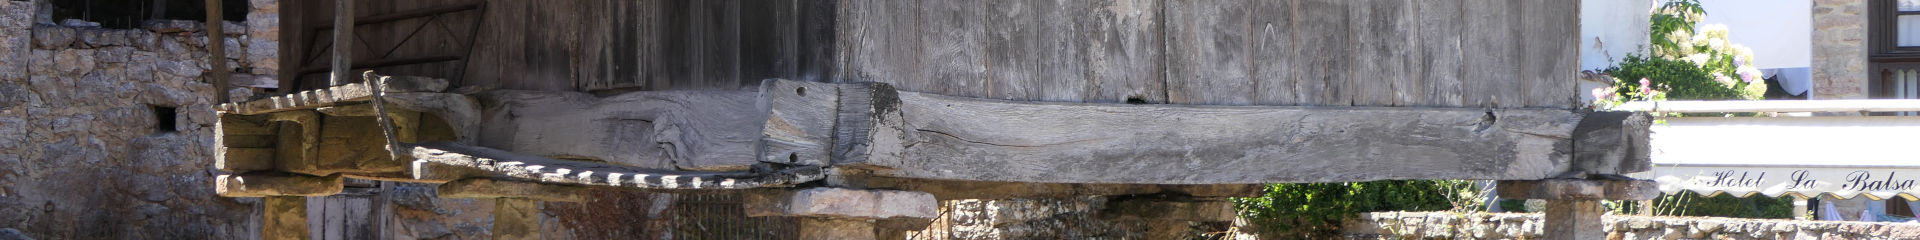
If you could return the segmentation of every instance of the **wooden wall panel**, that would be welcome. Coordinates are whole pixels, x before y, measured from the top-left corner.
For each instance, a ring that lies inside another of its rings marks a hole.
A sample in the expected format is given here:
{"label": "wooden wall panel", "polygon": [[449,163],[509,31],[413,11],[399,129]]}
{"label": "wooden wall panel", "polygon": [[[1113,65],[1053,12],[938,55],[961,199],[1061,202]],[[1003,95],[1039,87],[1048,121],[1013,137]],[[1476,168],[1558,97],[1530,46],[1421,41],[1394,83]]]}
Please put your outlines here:
{"label": "wooden wall panel", "polygon": [[1160,14],[1162,7],[1160,0],[1102,0],[1098,1],[1077,1],[1085,4],[1089,15],[1085,20],[1086,25],[1077,31],[1085,34],[1082,39],[1086,54],[1089,74],[1084,101],[1117,103],[1131,100],[1141,103],[1166,103],[1166,96],[1162,48],[1163,44],[1163,20]]}
{"label": "wooden wall panel", "polygon": [[[1518,8],[1520,0],[1465,0],[1463,7],[1466,28],[1463,34],[1462,54],[1465,65],[1463,104],[1470,107],[1521,107],[1527,102],[1519,83],[1519,39]],[[1538,31],[1524,31],[1530,33]]]}
{"label": "wooden wall panel", "polygon": [[1248,1],[1239,0],[1225,1],[1176,1],[1166,1],[1165,14],[1167,21],[1166,30],[1168,91],[1169,103],[1182,104],[1247,105],[1252,103],[1252,86],[1250,66],[1253,60],[1249,58],[1252,39],[1248,29],[1251,23]]}
{"label": "wooden wall panel", "polygon": [[1412,106],[1463,106],[1463,69],[1462,35],[1465,29],[1462,2],[1456,1],[1415,1],[1414,11],[1418,18],[1417,30],[1415,44],[1410,51],[1417,51],[1412,71],[1422,84],[1418,89],[1423,92],[1421,100],[1405,105]]}
{"label": "wooden wall panel", "polygon": [[[430,46],[357,50],[357,58],[471,51],[469,62],[386,68],[393,73],[456,78],[457,85],[488,89],[558,90],[609,93],[637,90],[698,89],[732,89],[754,86],[767,77],[830,82],[876,81],[890,83],[903,90],[1014,100],[1250,105],[1537,107],[1569,108],[1577,95],[1571,88],[1575,64],[1577,3],[1504,0],[1415,1],[1409,0],[1194,1],[1190,0],[897,1],[883,0],[808,1],[804,0],[587,0],[579,1],[485,0],[489,11],[453,14],[435,20],[453,24],[417,28],[424,18],[361,28],[367,45],[386,45],[403,40],[426,42]],[[483,0],[427,0],[419,1],[364,1],[366,15],[478,2]],[[327,22],[329,5],[322,1],[300,1],[299,22]],[[404,37],[418,31],[447,31],[455,34],[408,40]],[[454,44],[470,36],[478,46],[465,50]],[[479,26],[449,20],[478,17]],[[478,27],[478,35],[460,30]]]}

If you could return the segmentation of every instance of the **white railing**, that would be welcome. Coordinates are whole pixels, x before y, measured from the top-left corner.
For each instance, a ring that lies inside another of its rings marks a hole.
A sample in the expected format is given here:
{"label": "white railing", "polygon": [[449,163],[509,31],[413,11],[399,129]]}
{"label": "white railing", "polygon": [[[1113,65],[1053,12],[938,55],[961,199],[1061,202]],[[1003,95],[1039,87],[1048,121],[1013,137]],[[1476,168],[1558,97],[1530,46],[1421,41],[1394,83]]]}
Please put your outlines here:
{"label": "white railing", "polygon": [[[1920,99],[1920,70],[1912,69],[1899,69],[1897,70],[1890,70],[1887,76],[1888,86],[1884,86],[1889,93],[1888,96],[1897,99]],[[1920,116],[1920,113],[1912,112],[1898,112],[1897,116]]]}
{"label": "white railing", "polygon": [[[1609,110],[1626,111],[1693,113],[1769,112],[1907,112],[1920,111],[1920,99],[1865,99],[1861,100],[1761,100],[1739,101],[1669,101],[1647,102],[1628,102],[1612,108]],[[1920,87],[1915,84],[1905,86],[1909,88]],[[1901,116],[1915,116],[1909,113]],[[1916,74],[1916,78],[1920,78],[1920,74]]]}

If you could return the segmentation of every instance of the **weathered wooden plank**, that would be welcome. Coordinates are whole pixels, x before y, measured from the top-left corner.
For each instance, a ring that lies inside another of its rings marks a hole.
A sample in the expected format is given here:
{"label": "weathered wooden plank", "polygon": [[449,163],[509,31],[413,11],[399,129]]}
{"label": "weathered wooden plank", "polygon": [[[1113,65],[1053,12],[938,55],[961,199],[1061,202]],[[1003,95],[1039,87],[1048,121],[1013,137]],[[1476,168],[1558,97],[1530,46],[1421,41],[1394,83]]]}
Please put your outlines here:
{"label": "weathered wooden plank", "polygon": [[987,29],[986,34],[988,67],[991,71],[993,91],[988,97],[999,99],[1054,101],[1080,101],[1083,97],[1088,80],[1086,59],[1076,27],[1085,19],[1089,11],[1082,2],[1058,0],[1003,0],[988,2],[986,12]]}
{"label": "weathered wooden plank", "polygon": [[1306,65],[1305,58],[1296,57],[1297,45],[1296,38],[1304,38],[1296,27],[1312,28],[1316,26],[1296,26],[1296,12],[1299,1],[1252,1],[1252,28],[1254,38],[1251,51],[1254,104],[1262,105],[1294,105],[1304,100],[1295,93],[1302,90],[1296,85],[1298,80],[1304,80],[1301,73]]}
{"label": "weathered wooden plank", "polygon": [[921,85],[926,87],[923,91],[972,96],[996,96],[991,94],[1010,92],[1007,84],[994,84],[987,74],[989,40],[986,35],[988,27],[986,20],[987,8],[980,6],[984,2],[958,1],[921,1],[919,8],[911,11],[920,11],[921,24],[920,29],[921,53],[925,63],[924,69],[915,76],[916,81],[925,81]]}
{"label": "weathered wooden plank", "polygon": [[1520,88],[1525,92],[1526,107],[1544,107],[1570,109],[1575,107],[1579,94],[1575,86],[1576,75],[1579,71],[1578,59],[1579,31],[1572,26],[1579,26],[1578,2],[1552,1],[1519,1],[1520,9],[1516,14],[1520,16],[1519,32],[1524,33],[1517,36],[1521,42],[1519,46],[1521,70],[1515,77],[1520,83]]}
{"label": "weathered wooden plank", "polygon": [[1417,42],[1410,51],[1418,52],[1412,66],[1413,77],[1419,78],[1422,84],[1416,88],[1424,92],[1419,101],[1403,106],[1426,106],[1463,107],[1463,72],[1462,33],[1466,30],[1462,17],[1462,1],[1415,1],[1414,11],[1419,20],[1416,28]]}
{"label": "weathered wooden plank", "polygon": [[1297,2],[1292,15],[1294,30],[1292,61],[1295,76],[1294,95],[1299,105],[1338,106],[1352,105],[1351,90],[1346,89],[1346,82],[1352,80],[1347,71],[1352,62],[1345,55],[1351,40],[1351,35],[1347,34],[1348,24],[1347,15],[1350,2],[1341,0],[1313,0]]}
{"label": "weathered wooden plank", "polygon": [[[756,93],[748,91],[656,91],[634,92],[602,98],[576,92],[498,91],[475,96],[490,103],[480,130],[481,146],[495,146],[518,152],[563,158],[600,160],[630,166],[663,169],[714,170],[743,170],[756,161],[755,144],[760,141],[765,115],[756,113]],[[834,95],[830,89],[820,93]]]}
{"label": "weathered wooden plank", "polygon": [[933,89],[931,82],[921,80],[917,77],[923,70],[921,29],[919,25],[920,1],[860,0],[840,1],[836,28],[839,33],[839,48],[833,55],[839,68],[832,79],[839,82],[855,82],[870,81],[891,83],[903,89]]}
{"label": "weathered wooden plank", "polygon": [[740,0],[738,15],[739,78],[733,87],[758,85],[760,80],[772,78],[789,78],[795,75],[799,56],[797,43],[799,36],[796,18],[798,0]]}
{"label": "weathered wooden plank", "polygon": [[1463,6],[1466,30],[1462,35],[1462,44],[1465,74],[1463,80],[1463,103],[1468,106],[1487,107],[1520,107],[1526,104],[1524,89],[1520,89],[1519,76],[1520,65],[1517,47],[1519,42],[1516,27],[1519,14],[1515,14],[1519,5],[1513,0],[1467,0]]}
{"label": "weathered wooden plank", "polygon": [[1161,0],[1103,0],[1077,2],[1090,5],[1090,11],[1083,34],[1082,44],[1086,50],[1089,76],[1085,102],[1121,102],[1166,103],[1165,65],[1162,61],[1163,20],[1160,14]]}
{"label": "weathered wooden plank", "polygon": [[796,80],[818,82],[831,82],[840,80],[831,78],[840,65],[835,61],[837,50],[840,46],[837,29],[839,17],[838,1],[800,1],[798,6],[797,29],[799,33],[797,42],[799,55],[798,60],[798,69],[795,75],[788,77]]}
{"label": "weathered wooden plank", "polygon": [[1165,7],[1166,51],[1168,102],[1179,104],[1246,105],[1252,103],[1253,92],[1249,58],[1251,38],[1247,29],[1250,23],[1250,11],[1245,0],[1228,1],[1167,1]]}
{"label": "weathered wooden plank", "polygon": [[[873,112],[843,111],[840,119],[869,118],[873,128],[839,132],[841,139],[869,139],[858,147],[849,155],[844,148],[836,164],[874,169],[883,176],[954,180],[1077,183],[1218,184],[1277,182],[1367,181],[1389,179],[1538,179],[1569,174],[1584,163],[1573,163],[1574,138],[1623,138],[1623,134],[1606,135],[1575,131],[1585,114],[1560,110],[1534,109],[1487,110],[1474,108],[1269,107],[1133,105],[1023,102],[965,98],[899,91],[897,103],[886,103],[885,92],[846,90],[848,94],[871,93]],[[1628,161],[1631,155],[1613,159],[1595,159],[1591,161]],[[1625,147],[1617,143],[1587,147],[1602,148]],[[841,121],[841,129],[850,129],[853,122]],[[1346,172],[1366,174],[1324,174],[1330,172]]]}
{"label": "weathered wooden plank", "polygon": [[1374,1],[1356,2],[1348,7],[1348,27],[1345,32],[1353,37],[1346,56],[1351,59],[1346,74],[1350,77],[1343,84],[1343,90],[1351,92],[1354,106],[1394,106],[1401,100],[1396,84],[1412,79],[1406,70],[1408,56],[1406,50],[1411,43],[1406,41],[1407,32],[1413,30],[1402,20],[1409,18],[1408,3],[1402,0],[1376,0]]}

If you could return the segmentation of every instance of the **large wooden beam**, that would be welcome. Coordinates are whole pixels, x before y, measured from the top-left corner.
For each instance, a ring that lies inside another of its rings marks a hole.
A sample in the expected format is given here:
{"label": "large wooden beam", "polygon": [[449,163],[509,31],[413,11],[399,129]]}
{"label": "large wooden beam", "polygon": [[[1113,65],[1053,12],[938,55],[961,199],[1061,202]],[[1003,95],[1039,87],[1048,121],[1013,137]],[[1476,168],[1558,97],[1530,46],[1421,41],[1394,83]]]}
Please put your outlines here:
{"label": "large wooden beam", "polygon": [[[1586,119],[1592,114],[1558,109],[1521,109],[1139,105],[1003,101],[895,91],[883,84],[855,85],[842,85],[835,140],[835,165],[868,169],[878,175],[894,177],[980,181],[1067,183],[1218,184],[1281,182],[1333,182],[1396,179],[1468,179],[1527,180],[1644,171],[1645,148],[1614,151],[1644,141],[1648,118],[1638,113],[1603,114],[1606,118]],[[1585,149],[1608,153],[1578,159],[1574,154]],[[781,93],[787,89],[762,89],[766,92]]]}
{"label": "large wooden beam", "polygon": [[[232,70],[227,67],[227,60],[225,46],[225,37],[222,0],[204,0],[206,11],[206,31],[208,38],[209,63],[211,67],[211,71],[206,72],[213,81],[215,88],[214,103],[224,103],[230,101],[228,91],[233,88],[228,83],[228,78]],[[165,8],[160,5],[154,8]]]}

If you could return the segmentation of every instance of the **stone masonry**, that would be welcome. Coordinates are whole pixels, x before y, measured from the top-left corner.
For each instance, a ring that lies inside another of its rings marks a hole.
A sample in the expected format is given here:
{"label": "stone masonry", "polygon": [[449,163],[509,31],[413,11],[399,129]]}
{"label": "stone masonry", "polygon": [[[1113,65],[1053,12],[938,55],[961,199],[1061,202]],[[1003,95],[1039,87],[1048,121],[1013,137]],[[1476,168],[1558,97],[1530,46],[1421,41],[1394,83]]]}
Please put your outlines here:
{"label": "stone masonry", "polygon": [[1868,57],[1867,27],[1868,19],[1867,0],[1815,0],[1812,9],[1812,57],[1811,61],[1813,88],[1812,99],[1863,99],[1868,97],[1868,82],[1870,78]]}

